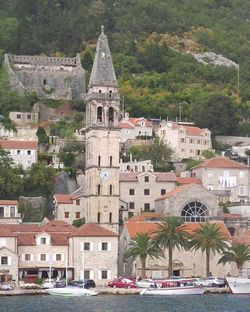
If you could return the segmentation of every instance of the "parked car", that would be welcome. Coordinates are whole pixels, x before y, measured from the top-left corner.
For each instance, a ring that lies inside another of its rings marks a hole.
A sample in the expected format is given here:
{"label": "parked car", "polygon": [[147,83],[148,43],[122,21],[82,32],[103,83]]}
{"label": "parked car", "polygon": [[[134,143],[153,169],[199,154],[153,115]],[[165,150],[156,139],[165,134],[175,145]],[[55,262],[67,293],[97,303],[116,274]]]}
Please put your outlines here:
{"label": "parked car", "polygon": [[125,278],[115,278],[117,279],[113,279],[113,280],[108,282],[108,286],[110,287],[117,288],[136,288],[135,282],[129,279]]}
{"label": "parked car", "polygon": [[42,288],[45,289],[54,288],[56,285],[56,283],[54,279],[45,279],[42,285]]}
{"label": "parked car", "polygon": [[94,288],[96,287],[95,281],[91,279],[86,279],[88,280],[84,280],[84,287],[85,289]]}
{"label": "parked car", "polygon": [[197,281],[196,280],[195,284],[198,285],[209,287],[223,287],[225,286],[225,282],[224,278],[213,277],[211,276],[203,280]]}
{"label": "parked car", "polygon": [[235,159],[239,158],[239,156],[238,152],[233,150],[234,149],[227,149],[224,154],[224,156],[229,158],[231,159]]}

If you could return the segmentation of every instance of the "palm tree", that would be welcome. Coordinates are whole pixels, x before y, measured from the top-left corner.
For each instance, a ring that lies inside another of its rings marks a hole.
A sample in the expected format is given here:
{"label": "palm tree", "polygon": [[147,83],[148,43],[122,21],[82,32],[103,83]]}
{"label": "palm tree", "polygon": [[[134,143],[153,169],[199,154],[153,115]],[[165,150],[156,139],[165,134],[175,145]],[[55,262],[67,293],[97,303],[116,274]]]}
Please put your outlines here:
{"label": "palm tree", "polygon": [[224,266],[226,263],[230,263],[232,262],[236,263],[237,267],[239,271],[243,269],[243,267],[244,263],[250,260],[250,248],[246,244],[239,242],[235,242],[232,246],[228,247],[228,249],[223,252],[223,256],[219,259],[218,263],[222,263]]}
{"label": "palm tree", "polygon": [[184,223],[182,218],[174,216],[168,216],[163,218],[162,218],[157,230],[154,232],[156,235],[155,239],[156,245],[165,250],[168,249],[168,276],[171,277],[173,273],[173,252],[174,248],[180,249],[186,246],[189,236],[185,230],[185,226],[180,226]]}
{"label": "palm tree", "polygon": [[220,252],[227,248],[227,240],[228,240],[226,236],[221,230],[217,223],[209,223],[207,222],[202,224],[194,231],[190,244],[191,244],[191,249],[197,251],[195,250],[201,249],[202,253],[204,253],[205,251],[206,257],[206,275],[208,278],[210,271],[210,255],[211,253],[215,254],[216,252]]}
{"label": "palm tree", "polygon": [[155,243],[153,239],[151,239],[148,233],[137,233],[137,235],[130,241],[129,245],[129,249],[125,252],[123,256],[124,260],[131,258],[133,262],[138,256],[140,258],[142,270],[142,278],[146,278],[146,260],[148,256],[153,259],[156,258],[164,257],[164,252],[162,249],[155,245]]}

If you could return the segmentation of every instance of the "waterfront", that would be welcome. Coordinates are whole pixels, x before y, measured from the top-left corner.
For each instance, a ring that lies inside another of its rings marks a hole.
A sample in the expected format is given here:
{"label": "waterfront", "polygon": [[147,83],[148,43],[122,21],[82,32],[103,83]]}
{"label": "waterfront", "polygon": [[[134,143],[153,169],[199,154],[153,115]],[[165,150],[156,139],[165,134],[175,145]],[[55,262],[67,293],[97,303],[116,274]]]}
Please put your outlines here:
{"label": "waterfront", "polygon": [[240,312],[245,312],[249,311],[250,296],[237,296],[229,294],[208,294],[201,296],[153,297],[134,295],[102,295],[94,297],[58,298],[51,296],[24,296],[2,297],[0,299],[0,311],[3,312],[81,312],[133,312],[163,312],[167,311],[174,312],[210,312],[214,311],[225,312],[229,311]]}

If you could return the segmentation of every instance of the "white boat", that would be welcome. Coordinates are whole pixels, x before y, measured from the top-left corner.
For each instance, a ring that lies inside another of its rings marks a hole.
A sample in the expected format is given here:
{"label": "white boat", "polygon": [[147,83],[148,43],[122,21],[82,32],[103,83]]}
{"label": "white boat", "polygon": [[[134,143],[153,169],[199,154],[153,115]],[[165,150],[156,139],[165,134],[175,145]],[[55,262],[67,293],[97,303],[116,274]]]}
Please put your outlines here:
{"label": "white boat", "polygon": [[47,289],[47,291],[50,295],[57,296],[71,297],[76,296],[93,296],[98,295],[98,292],[94,290],[77,287],[64,287],[62,288],[55,288]]}
{"label": "white boat", "polygon": [[250,294],[250,279],[246,277],[226,277],[226,280],[233,294]]}
{"label": "white boat", "polygon": [[151,288],[143,289],[140,293],[140,295],[200,295],[204,294],[205,290],[205,288],[201,286],[178,286],[180,287],[176,287],[156,288]]}

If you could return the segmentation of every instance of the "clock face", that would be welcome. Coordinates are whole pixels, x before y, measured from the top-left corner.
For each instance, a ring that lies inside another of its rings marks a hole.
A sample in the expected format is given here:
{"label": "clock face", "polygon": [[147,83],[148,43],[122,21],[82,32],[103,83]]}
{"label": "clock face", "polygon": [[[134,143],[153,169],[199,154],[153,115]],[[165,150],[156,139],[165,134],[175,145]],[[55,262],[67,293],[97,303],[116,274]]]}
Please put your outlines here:
{"label": "clock face", "polygon": [[102,171],[100,174],[100,178],[102,179],[106,179],[106,180],[110,178],[110,173],[107,171]]}

